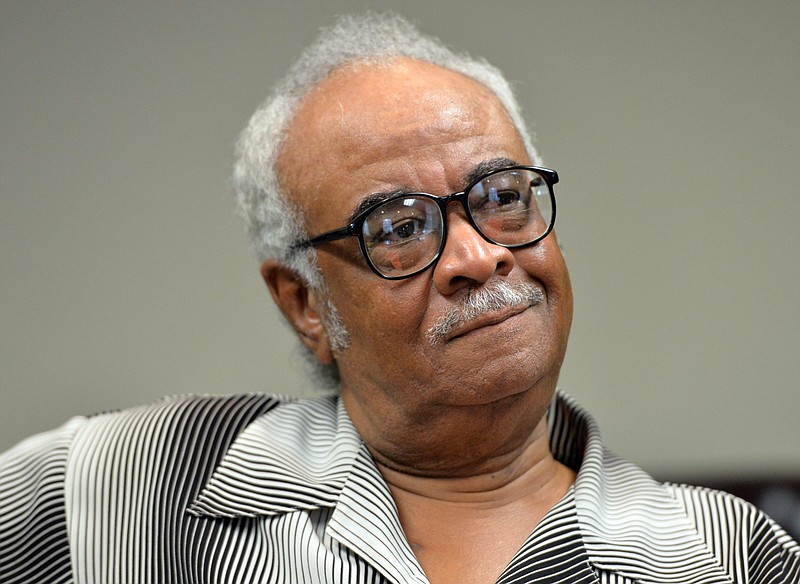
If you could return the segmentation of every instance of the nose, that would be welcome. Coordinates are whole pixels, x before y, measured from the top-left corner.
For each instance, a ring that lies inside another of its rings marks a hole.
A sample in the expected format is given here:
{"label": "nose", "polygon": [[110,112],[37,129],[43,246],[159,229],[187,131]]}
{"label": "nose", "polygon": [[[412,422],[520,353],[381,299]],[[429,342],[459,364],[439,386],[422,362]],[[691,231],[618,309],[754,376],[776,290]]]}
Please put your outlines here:
{"label": "nose", "polygon": [[495,275],[507,275],[513,268],[515,259],[510,249],[486,241],[474,228],[463,213],[450,211],[446,246],[434,267],[433,281],[438,291],[445,296],[451,294],[462,288],[483,284]]}

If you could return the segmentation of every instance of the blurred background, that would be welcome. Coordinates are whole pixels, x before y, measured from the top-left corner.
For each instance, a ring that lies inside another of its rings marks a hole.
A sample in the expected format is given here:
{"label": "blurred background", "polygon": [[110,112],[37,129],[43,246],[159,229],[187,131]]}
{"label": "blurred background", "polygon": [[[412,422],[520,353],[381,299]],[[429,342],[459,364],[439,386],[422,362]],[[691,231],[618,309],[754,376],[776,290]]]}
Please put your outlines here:
{"label": "blurred background", "polygon": [[798,304],[800,233],[800,2],[690,2],[458,1],[311,1],[161,3],[3,1],[0,14],[0,450],[74,416],[148,402],[164,394],[257,391],[313,395],[295,351],[295,342],[272,306],[235,210],[228,183],[234,141],[253,111],[300,52],[335,15],[371,8],[397,10],[452,46],[488,58],[512,80],[547,164],[560,171],[558,229],[570,266],[576,301],[575,322],[561,384],[597,417],[609,446],[660,478],[779,488],[776,505],[800,509],[796,487],[800,472],[800,310]]}

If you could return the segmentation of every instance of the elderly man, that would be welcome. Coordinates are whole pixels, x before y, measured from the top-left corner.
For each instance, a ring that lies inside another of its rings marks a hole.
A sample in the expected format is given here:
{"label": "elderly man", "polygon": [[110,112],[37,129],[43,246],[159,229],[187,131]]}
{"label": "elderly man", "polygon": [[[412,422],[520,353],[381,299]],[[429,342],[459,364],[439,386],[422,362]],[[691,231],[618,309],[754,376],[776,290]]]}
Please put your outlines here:
{"label": "elderly man", "polygon": [[269,290],[322,375],[339,387],[337,395],[293,402],[262,395],[171,398],[147,407],[71,421],[52,433],[33,438],[3,456],[0,468],[0,581],[5,582],[322,582],[469,583],[800,582],[800,549],[778,525],[743,501],[719,492],[657,483],[642,471],[604,451],[592,419],[555,388],[573,314],[570,281],[554,232],[556,172],[541,166],[507,84],[492,66],[449,51],[395,17],[342,19],[308,50],[243,134],[234,178]]}

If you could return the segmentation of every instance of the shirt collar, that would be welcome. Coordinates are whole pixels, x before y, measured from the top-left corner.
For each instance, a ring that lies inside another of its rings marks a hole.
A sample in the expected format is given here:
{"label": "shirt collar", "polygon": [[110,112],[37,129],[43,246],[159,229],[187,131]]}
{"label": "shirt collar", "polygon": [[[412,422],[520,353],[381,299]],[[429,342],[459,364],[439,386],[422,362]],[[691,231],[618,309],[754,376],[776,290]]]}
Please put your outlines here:
{"label": "shirt collar", "polygon": [[619,458],[603,446],[598,426],[594,420],[568,396],[558,393],[550,410],[551,446],[555,457],[567,463],[580,459],[579,470],[574,487],[577,515],[582,537],[591,562],[597,567],[621,574],[636,581],[661,582],[705,582],[734,583],[727,572],[708,548],[681,504],[665,486],[631,463]]}
{"label": "shirt collar", "polygon": [[427,580],[405,538],[391,493],[349,418],[341,401],[333,396],[288,403],[265,414],[248,426],[234,442],[188,512],[194,515],[231,518],[240,517],[271,516],[298,510],[309,511],[323,507],[335,508],[327,525],[329,534],[364,558],[393,582],[423,583]]}
{"label": "shirt collar", "polygon": [[[388,508],[395,509],[391,495],[339,399],[333,396],[291,402],[269,411],[248,426],[236,439],[188,512],[195,515],[223,517],[271,516],[295,510],[311,510],[322,507],[337,507],[330,528],[340,530],[341,539],[351,539],[348,545],[358,547],[359,535],[345,528],[348,522],[336,523],[359,503],[351,494],[366,487]],[[551,450],[557,459],[578,470],[574,493],[581,535],[591,562],[598,567],[639,581],[666,582],[662,574],[669,573],[670,581],[725,582],[733,582],[709,550],[681,505],[664,486],[634,465],[617,457],[604,448],[596,422],[570,398],[558,391],[549,412]],[[415,581],[420,572],[407,544],[399,550],[395,549],[413,567],[413,574],[405,574],[406,581]],[[402,531],[395,511],[388,527],[402,539]]]}
{"label": "shirt collar", "polygon": [[189,510],[191,514],[224,517],[241,517],[268,516],[295,510],[334,506],[352,468],[356,456],[364,446],[339,400],[332,396],[286,403],[261,416],[249,425],[235,440]]}

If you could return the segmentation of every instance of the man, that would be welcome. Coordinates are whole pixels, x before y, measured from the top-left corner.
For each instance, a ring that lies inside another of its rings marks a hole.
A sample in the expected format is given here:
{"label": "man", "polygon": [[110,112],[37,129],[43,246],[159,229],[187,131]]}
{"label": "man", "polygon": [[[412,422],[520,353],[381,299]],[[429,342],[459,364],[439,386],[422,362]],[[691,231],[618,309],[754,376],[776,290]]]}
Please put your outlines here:
{"label": "man", "polygon": [[239,199],[262,262],[261,271],[270,292],[322,374],[340,389],[337,396],[291,402],[259,395],[172,398],[151,406],[71,421],[59,430],[24,442],[0,460],[0,582],[603,582],[800,582],[800,549],[779,526],[751,506],[726,494],[660,483],[604,450],[592,419],[555,388],[573,314],[570,280],[554,234],[556,172],[542,167],[505,80],[488,64],[454,54],[395,17],[343,19],[308,50],[243,133],[235,175]]}

